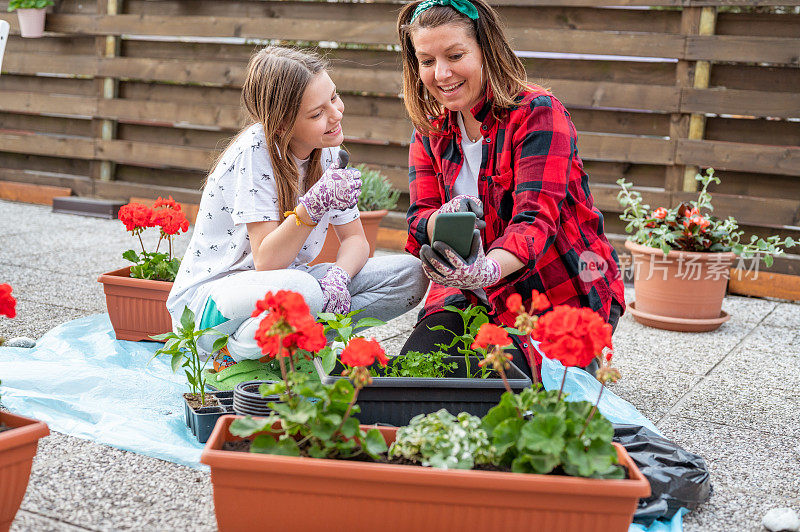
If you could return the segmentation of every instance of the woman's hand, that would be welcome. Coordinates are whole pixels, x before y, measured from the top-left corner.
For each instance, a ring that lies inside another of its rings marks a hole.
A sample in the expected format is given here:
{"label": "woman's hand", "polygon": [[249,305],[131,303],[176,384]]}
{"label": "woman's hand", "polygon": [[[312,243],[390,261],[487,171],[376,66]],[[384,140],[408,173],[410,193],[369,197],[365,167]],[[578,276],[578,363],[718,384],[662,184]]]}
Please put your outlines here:
{"label": "woman's hand", "polygon": [[318,281],[322,290],[325,302],[322,308],[323,312],[329,312],[339,314],[346,314],[350,311],[351,301],[351,297],[348,288],[351,279],[345,270],[333,264],[328,270],[324,276]]}
{"label": "woman's hand", "polygon": [[475,289],[493,285],[498,282],[501,277],[501,268],[497,261],[488,257],[484,253],[479,230],[474,230],[470,256],[464,259],[459,255],[448,245],[440,241],[434,242],[433,247],[424,244],[419,252],[423,270],[427,277],[440,285],[464,289]]}
{"label": "woman's hand", "polygon": [[360,193],[362,184],[360,171],[354,168],[338,168],[337,162],[327,169],[316,183],[299,199],[299,203],[304,205],[307,212],[314,223],[318,223],[326,212],[332,209],[343,210],[353,207],[357,203]]}

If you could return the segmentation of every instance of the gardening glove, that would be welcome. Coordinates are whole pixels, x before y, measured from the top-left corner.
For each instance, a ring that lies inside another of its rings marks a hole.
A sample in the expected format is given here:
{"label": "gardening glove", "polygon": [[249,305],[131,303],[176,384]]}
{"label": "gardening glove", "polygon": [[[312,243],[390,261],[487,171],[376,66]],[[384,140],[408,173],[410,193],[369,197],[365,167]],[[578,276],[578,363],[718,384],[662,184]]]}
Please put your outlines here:
{"label": "gardening glove", "polygon": [[480,199],[476,197],[462,194],[456,196],[439,208],[437,212],[442,213],[467,212],[473,212],[476,216],[475,228],[482,229],[487,225],[483,219],[484,213],[482,203]]}
{"label": "gardening glove", "polygon": [[485,256],[479,232],[476,228],[473,233],[471,249],[469,257],[463,258],[459,255],[448,245],[440,241],[434,242],[433,247],[424,244],[419,252],[423,270],[427,277],[440,285],[470,290],[493,285],[499,281],[501,273],[499,264],[494,260]]}
{"label": "gardening glove", "polygon": [[339,168],[346,165],[346,160],[340,156],[340,160],[334,163],[327,169],[316,183],[299,199],[299,203],[303,204],[313,222],[318,223],[326,212],[332,209],[343,210],[356,206],[360,193],[362,184],[360,176],[360,171],[354,168]]}
{"label": "gardening glove", "polygon": [[337,314],[346,314],[350,311],[351,301],[351,297],[348,288],[351,279],[347,272],[338,266],[332,265],[328,270],[324,276],[318,281],[322,290],[325,302],[322,307],[323,312],[329,312]]}

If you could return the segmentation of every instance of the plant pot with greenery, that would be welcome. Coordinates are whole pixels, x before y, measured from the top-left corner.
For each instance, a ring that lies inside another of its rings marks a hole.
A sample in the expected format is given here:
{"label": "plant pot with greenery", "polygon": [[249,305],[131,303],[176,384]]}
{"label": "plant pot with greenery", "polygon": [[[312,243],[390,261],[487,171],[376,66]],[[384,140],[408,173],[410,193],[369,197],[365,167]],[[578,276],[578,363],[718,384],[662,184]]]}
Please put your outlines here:
{"label": "plant pot with greenery", "polygon": [[[226,347],[228,336],[208,328],[195,331],[195,315],[189,308],[185,306],[177,331],[151,337],[154,340],[166,342],[164,346],[156,351],[152,358],[162,355],[171,356],[171,365],[173,372],[177,372],[183,368],[191,392],[183,394],[185,419],[187,425],[199,443],[205,443],[218,419],[223,415],[233,413],[233,391],[207,391],[205,368],[210,360],[218,353]],[[196,341],[204,335],[219,336],[212,344],[212,356],[203,360]]]}
{"label": "plant pot with greenery", "polygon": [[[371,385],[359,394],[360,420],[366,424],[378,423],[397,426],[405,425],[415,416],[444,409],[453,414],[464,412],[483,417],[499,400],[506,388],[498,373],[480,365],[482,359],[479,347],[473,347],[479,328],[489,320],[483,307],[469,307],[465,310],[447,305],[446,310],[458,313],[462,319],[465,333],[460,335],[448,330],[454,336],[449,345],[441,345],[441,350],[430,353],[408,352],[404,356],[390,357],[386,368],[376,364],[371,370],[373,379]],[[354,329],[384,324],[371,318],[354,321],[357,310],[344,316],[322,313],[317,316],[326,323],[326,332],[334,330],[338,333],[334,345],[345,345],[350,339]],[[345,368],[337,358],[337,350],[328,345],[314,360],[321,382],[332,385],[343,377],[339,376]],[[531,385],[531,380],[512,363],[506,374],[509,386],[516,394]],[[463,356],[447,356],[454,348],[461,352]],[[440,325],[435,329],[445,329]]]}
{"label": "plant pot with greenery", "polygon": [[733,216],[723,220],[711,215],[713,208],[708,187],[711,182],[721,183],[710,167],[705,174],[697,174],[696,179],[702,184],[697,201],[683,202],[672,210],[661,207],[651,212],[649,205],[642,204],[641,193],[631,190],[631,184],[622,179],[616,182],[623,188],[617,198],[625,210],[620,218],[628,223],[625,230],[632,234],[625,246],[633,255],[635,302],[630,303],[629,310],[636,320],[646,325],[663,329],[688,332],[710,331],[716,329],[731,317],[721,309],[731,268],[737,256],[757,261],[763,258],[765,266],[772,266],[773,256],[784,252],[780,246],[793,247],[796,243],[789,237],[783,240],[778,236],[771,236],[765,239],[752,235],[749,243],[741,243],[743,233]]}
{"label": "plant pot with greenery", "polygon": [[[9,529],[22,501],[28,485],[33,459],[37,451],[38,440],[48,435],[49,430],[46,424],[33,419],[15,415],[8,412],[0,411],[0,532],[5,532]],[[11,295],[12,289],[8,284],[0,284],[0,314],[12,318],[16,316],[16,299]],[[0,346],[4,342],[0,337]]]}
{"label": "plant pot with greenery", "polygon": [[[542,391],[538,384],[515,395],[509,388],[483,419],[461,412],[457,417],[445,411],[415,417],[408,428],[362,426],[354,416],[359,414],[358,395],[372,383],[369,366],[388,364],[388,359],[377,341],[352,337],[339,355],[346,377],[330,385],[310,381],[307,376],[291,371],[300,353],[317,352],[326,344],[321,324],[315,323],[298,293],[269,293],[257,308],[268,311],[256,336],[265,356],[278,356],[284,380],[261,388],[262,395],[279,394],[283,402],[270,404],[274,411],[266,418],[222,416],[200,459],[210,466],[219,530],[240,530],[260,521],[290,529],[412,530],[429,528],[487,530],[529,530],[533,523],[541,529],[627,530],[640,497],[649,496],[650,486],[622,447],[612,444],[613,426],[588,402],[566,402],[561,391]],[[610,367],[610,329],[597,314],[593,320],[580,313],[571,317],[588,339],[569,351],[580,351],[574,362],[583,362],[587,351],[601,359],[600,382],[615,379],[618,373]],[[475,339],[484,357],[480,364],[498,371],[505,384],[510,338],[504,329],[484,323]],[[573,361],[561,351],[558,337],[566,328],[551,326],[540,335],[566,363]]]}
{"label": "plant pot with greenery", "polygon": [[[376,248],[379,225],[388,212],[397,206],[400,191],[394,190],[386,177],[379,170],[371,169],[362,164],[355,167],[361,171],[362,187],[358,202],[361,222],[370,248],[369,256],[372,257]],[[339,247],[339,241],[333,229],[329,228],[321,251],[311,264],[330,262],[335,262]]]}
{"label": "plant pot with greenery", "polygon": [[[150,340],[151,336],[165,333],[172,330],[172,320],[166,306],[166,301],[180,265],[180,259],[173,256],[173,237],[188,230],[189,224],[179,204],[170,197],[168,199],[158,198],[152,209],[142,204],[130,203],[120,209],[118,217],[133,236],[138,237],[141,248],[141,255],[132,249],[125,252],[123,258],[135,263],[131,266],[105,273],[97,281],[103,284],[109,316],[117,339],[135,341]],[[150,227],[159,227],[160,236],[155,252],[147,252],[140,234]],[[168,248],[166,253],[158,251],[163,241]]]}
{"label": "plant pot with greenery", "polygon": [[10,0],[7,9],[10,12],[16,10],[17,14],[21,37],[28,38],[39,38],[43,36],[44,26],[45,26],[46,8],[54,4],[53,0]]}

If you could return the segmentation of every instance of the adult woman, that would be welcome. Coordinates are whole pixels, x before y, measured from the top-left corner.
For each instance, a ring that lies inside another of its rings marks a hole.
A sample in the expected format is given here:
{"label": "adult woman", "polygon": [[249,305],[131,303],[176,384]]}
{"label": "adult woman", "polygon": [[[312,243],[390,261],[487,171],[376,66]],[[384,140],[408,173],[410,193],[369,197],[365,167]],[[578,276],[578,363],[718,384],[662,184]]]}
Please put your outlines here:
{"label": "adult woman", "polygon": [[[406,250],[422,259],[425,273],[433,281],[422,317],[403,349],[425,352],[438,342],[449,340],[444,332],[428,330],[435,325],[443,325],[456,332],[462,325],[456,313],[441,310],[444,305],[484,304],[492,322],[512,326],[516,315],[506,309],[506,297],[515,292],[521,294],[525,305],[530,308],[533,290],[544,293],[554,305],[563,304],[593,308],[614,326],[625,305],[616,254],[603,233],[603,216],[593,205],[587,177],[577,153],[576,131],[563,105],[547,90],[528,83],[523,65],[510,48],[495,11],[482,0],[424,0],[405,5],[399,16],[398,27],[402,51],[405,105],[416,129],[409,156],[411,205],[408,212],[409,233]],[[437,216],[441,213],[472,209],[479,217],[470,257],[461,257],[441,242],[431,243]],[[517,347],[525,355],[514,358],[527,371],[541,363],[529,340],[516,338]]]}

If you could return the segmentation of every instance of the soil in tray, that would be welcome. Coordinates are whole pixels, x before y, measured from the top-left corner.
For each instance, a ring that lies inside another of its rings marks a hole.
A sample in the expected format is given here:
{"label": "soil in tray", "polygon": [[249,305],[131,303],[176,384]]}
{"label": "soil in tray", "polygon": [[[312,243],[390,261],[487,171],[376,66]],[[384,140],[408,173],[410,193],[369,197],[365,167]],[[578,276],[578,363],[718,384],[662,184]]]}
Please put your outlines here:
{"label": "soil in tray", "polygon": [[205,393],[205,399],[206,401],[203,405],[200,401],[200,394],[186,393],[184,397],[191,408],[196,411],[201,408],[213,406],[219,406],[220,404],[216,396],[209,393]]}

